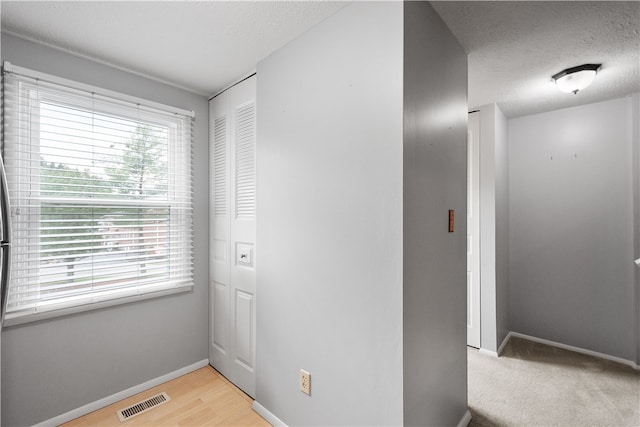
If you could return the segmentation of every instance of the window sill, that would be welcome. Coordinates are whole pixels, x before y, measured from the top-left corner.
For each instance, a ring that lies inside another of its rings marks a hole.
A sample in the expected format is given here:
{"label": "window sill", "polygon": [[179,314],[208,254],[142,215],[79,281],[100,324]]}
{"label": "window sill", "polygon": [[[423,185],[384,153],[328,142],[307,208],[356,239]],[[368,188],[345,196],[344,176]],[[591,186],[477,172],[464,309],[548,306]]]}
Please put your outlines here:
{"label": "window sill", "polygon": [[121,305],[165,296],[181,293],[191,292],[193,289],[193,285],[189,286],[185,286],[169,289],[138,295],[128,296],[121,298],[101,301],[99,302],[63,308],[16,315],[15,317],[6,317],[2,326],[3,328],[35,322],[99,309]]}

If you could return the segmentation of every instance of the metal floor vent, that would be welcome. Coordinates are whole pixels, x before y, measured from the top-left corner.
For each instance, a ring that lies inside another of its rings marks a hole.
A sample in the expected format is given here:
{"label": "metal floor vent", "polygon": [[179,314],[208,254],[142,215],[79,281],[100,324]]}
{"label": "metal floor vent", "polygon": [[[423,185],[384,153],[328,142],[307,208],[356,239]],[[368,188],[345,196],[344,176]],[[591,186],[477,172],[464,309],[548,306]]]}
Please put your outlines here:
{"label": "metal floor vent", "polygon": [[169,396],[164,392],[159,394],[140,402],[123,409],[116,411],[121,423],[135,416],[145,412],[170,400]]}

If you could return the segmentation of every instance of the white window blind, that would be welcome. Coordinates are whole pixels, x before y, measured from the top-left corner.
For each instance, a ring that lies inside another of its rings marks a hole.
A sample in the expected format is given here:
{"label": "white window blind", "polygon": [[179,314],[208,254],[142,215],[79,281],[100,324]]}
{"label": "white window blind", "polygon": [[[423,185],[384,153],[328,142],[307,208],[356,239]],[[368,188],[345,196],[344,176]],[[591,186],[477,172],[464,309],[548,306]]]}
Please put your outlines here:
{"label": "white window blind", "polygon": [[144,101],[5,64],[3,91],[4,106],[3,115],[4,156],[11,204],[12,234],[12,257],[6,323],[11,324],[191,289],[192,283],[192,113]]}

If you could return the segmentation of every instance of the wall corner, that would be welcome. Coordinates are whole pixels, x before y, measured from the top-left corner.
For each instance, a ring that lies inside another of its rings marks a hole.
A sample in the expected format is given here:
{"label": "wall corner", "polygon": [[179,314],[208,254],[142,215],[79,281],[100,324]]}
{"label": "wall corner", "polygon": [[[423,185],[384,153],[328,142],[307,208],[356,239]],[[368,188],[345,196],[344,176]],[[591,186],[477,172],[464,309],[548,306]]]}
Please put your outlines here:
{"label": "wall corner", "polygon": [[[631,95],[631,126],[632,148],[632,175],[633,207],[634,251],[634,259],[640,259],[640,93],[637,92]],[[635,316],[634,320],[635,326],[636,353],[636,357],[635,361],[636,365],[640,365],[640,266],[634,267],[635,295]]]}
{"label": "wall corner", "polygon": [[[467,127],[467,55],[435,10],[428,2],[404,2],[403,91],[404,118],[403,159],[403,416],[405,425],[456,425],[467,408],[466,311],[466,268],[459,268],[466,264],[466,213]],[[454,233],[447,228],[448,209],[459,212]],[[448,372],[447,377],[432,375],[434,371]]]}

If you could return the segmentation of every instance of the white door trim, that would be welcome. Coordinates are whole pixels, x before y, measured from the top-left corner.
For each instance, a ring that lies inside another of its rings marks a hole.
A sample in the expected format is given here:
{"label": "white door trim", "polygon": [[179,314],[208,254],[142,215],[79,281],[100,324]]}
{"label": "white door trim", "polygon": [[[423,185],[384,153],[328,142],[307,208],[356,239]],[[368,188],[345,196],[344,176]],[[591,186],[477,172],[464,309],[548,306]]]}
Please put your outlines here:
{"label": "white door trim", "polygon": [[468,134],[467,199],[467,319],[467,345],[477,348],[481,347],[480,285],[480,259],[481,255],[480,250],[480,146],[480,112],[473,112],[468,115]]}

